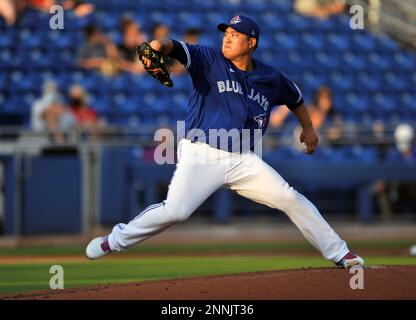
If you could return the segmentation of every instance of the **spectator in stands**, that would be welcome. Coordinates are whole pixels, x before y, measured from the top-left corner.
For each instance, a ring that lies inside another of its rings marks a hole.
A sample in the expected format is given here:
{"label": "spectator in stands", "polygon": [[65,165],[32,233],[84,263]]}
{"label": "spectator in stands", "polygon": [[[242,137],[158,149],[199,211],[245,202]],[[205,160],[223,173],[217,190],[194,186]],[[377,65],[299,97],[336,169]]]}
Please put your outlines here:
{"label": "spectator in stands", "polygon": [[[169,38],[170,31],[169,27],[161,23],[157,23],[152,29],[152,35],[153,39]],[[185,73],[185,69],[184,68],[180,63],[175,60],[171,58],[167,57],[166,62],[166,64],[168,68],[173,75],[180,76],[184,74]]]}
{"label": "spectator in stands", "polygon": [[200,34],[201,36],[201,31],[197,28],[190,28],[186,30],[184,37],[184,42],[191,44],[197,44],[199,40]]}
{"label": "spectator in stands", "polygon": [[79,65],[87,69],[96,69],[107,75],[115,75],[118,71],[118,62],[120,58],[116,47],[109,38],[104,35],[94,26],[88,26],[85,30],[87,41],[80,49],[77,56]]}
{"label": "spectator in stands", "polygon": [[394,134],[396,148],[391,150],[387,155],[387,161],[402,161],[406,163],[412,164],[416,163],[416,150],[413,143],[414,137],[414,130],[412,126],[406,123],[402,123],[396,127]]}
{"label": "spectator in stands", "polygon": [[56,142],[63,142],[65,133],[66,133],[74,126],[74,119],[70,111],[64,107],[58,91],[54,82],[48,81],[43,86],[43,93],[41,98],[35,101],[31,113],[31,126],[33,131],[40,132],[50,133],[52,140]]}
{"label": "spectator in stands", "polygon": [[98,130],[102,127],[102,122],[98,115],[94,109],[88,105],[88,101],[87,95],[85,91],[82,86],[76,85],[72,85],[69,91],[69,107],[75,120],[76,126],[82,132],[90,133],[92,138],[97,138],[98,134]]}
{"label": "spectator in stands", "polygon": [[77,17],[84,17],[94,12],[95,7],[94,5],[83,0],[67,0],[64,4],[65,11],[66,10],[72,10]]}
{"label": "spectator in stands", "polygon": [[29,0],[27,1],[30,6],[38,10],[42,11],[46,13],[49,13],[50,8],[56,4],[56,1],[54,0]]}
{"label": "spectator in stands", "polygon": [[[315,91],[314,95],[314,99],[312,103],[308,105],[308,109],[314,128],[320,129],[327,120],[334,123],[340,124],[341,119],[340,115],[335,111],[333,104],[332,95],[330,88],[326,86],[321,86]],[[270,124],[274,127],[279,127],[283,124],[290,112],[287,107],[280,106],[273,111],[270,120]]]}
{"label": "spectator in stands", "polygon": [[[323,134],[323,138],[326,138],[330,144],[336,144],[337,141],[342,138],[344,132],[343,131],[342,119],[340,115],[336,110],[334,106],[332,97],[332,93],[331,89],[327,86],[323,85],[316,90],[314,94],[314,99],[312,103],[308,107],[309,112],[313,125],[316,130],[321,130],[321,134]],[[323,130],[323,126],[325,123],[325,130]]]}
{"label": "spectator in stands", "polygon": [[[412,182],[392,182],[378,181],[374,186],[374,190],[381,212],[382,219],[387,220],[391,219],[393,212],[414,212],[415,208],[416,190],[416,183]],[[397,126],[394,133],[395,143],[395,147],[388,152],[386,159],[386,163],[405,164],[416,164],[416,149],[414,146],[414,130],[411,125],[403,123]]]}
{"label": "spectator in stands", "polygon": [[377,147],[378,155],[378,160],[382,163],[385,159],[390,146],[389,145],[388,140],[386,136],[386,132],[384,123],[380,120],[376,120],[372,125],[372,131],[374,143]]}
{"label": "spectator in stands", "polygon": [[[331,89],[327,86],[321,86],[315,91],[313,102],[307,106],[312,123],[315,129],[321,133],[321,137],[325,139],[331,145],[336,147],[340,144],[336,143],[342,138],[344,133],[341,116],[336,112],[333,103]],[[290,111],[285,105],[274,108],[276,109],[272,111],[270,118],[270,126],[276,128],[281,127],[290,113]],[[301,129],[298,125],[294,130],[292,135],[293,139],[293,145],[295,149],[301,149],[299,137]],[[323,128],[324,123],[327,125]]]}
{"label": "spectator in stands", "polygon": [[120,55],[120,59],[119,64],[120,69],[129,72],[140,74],[145,72],[143,65],[139,60],[136,54],[137,45],[141,44],[146,40],[146,36],[141,30],[139,25],[134,21],[128,18],[123,18],[121,25],[123,37],[123,42],[118,47]]}
{"label": "spectator in stands", "polygon": [[344,0],[294,0],[294,8],[296,12],[302,15],[312,17],[316,17],[322,19],[328,18],[333,15],[339,15],[345,11],[346,5]]}
{"label": "spectator in stands", "polygon": [[333,104],[332,93],[331,89],[327,86],[323,85],[316,90],[314,94],[314,98],[313,102],[309,106],[309,111],[314,128],[319,129],[323,126],[323,124],[328,122],[336,124],[341,124],[341,116],[337,112]]}
{"label": "spectator in stands", "polygon": [[168,38],[170,33],[170,31],[169,27],[161,23],[158,23],[154,25],[152,29],[152,39]]}
{"label": "spectator in stands", "polygon": [[4,19],[7,25],[9,26],[13,25],[16,21],[16,9],[13,0],[4,0],[0,1],[0,14]]}

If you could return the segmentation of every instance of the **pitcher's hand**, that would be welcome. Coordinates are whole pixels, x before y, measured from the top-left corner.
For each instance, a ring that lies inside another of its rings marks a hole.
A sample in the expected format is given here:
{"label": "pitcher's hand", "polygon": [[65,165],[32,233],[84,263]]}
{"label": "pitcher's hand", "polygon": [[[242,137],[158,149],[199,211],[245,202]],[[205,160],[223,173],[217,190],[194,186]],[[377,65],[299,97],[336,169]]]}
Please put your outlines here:
{"label": "pitcher's hand", "polygon": [[305,143],[307,148],[306,153],[309,154],[313,154],[319,141],[319,138],[317,133],[313,127],[308,127],[310,128],[303,128],[300,135],[300,142]]}

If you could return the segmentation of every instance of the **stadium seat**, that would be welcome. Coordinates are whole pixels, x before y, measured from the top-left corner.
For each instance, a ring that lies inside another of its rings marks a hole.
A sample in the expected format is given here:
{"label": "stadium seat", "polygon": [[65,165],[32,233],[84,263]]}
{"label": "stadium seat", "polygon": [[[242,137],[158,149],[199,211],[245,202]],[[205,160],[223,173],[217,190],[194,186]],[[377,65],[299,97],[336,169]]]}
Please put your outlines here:
{"label": "stadium seat", "polygon": [[329,46],[333,46],[339,53],[343,52],[351,47],[350,39],[344,35],[335,33],[334,34],[333,32],[328,34],[327,39]]}
{"label": "stadium seat", "polygon": [[363,32],[357,32],[352,35],[352,44],[354,49],[358,51],[367,52],[368,52],[374,49],[376,45],[374,37],[370,36],[370,35]]}
{"label": "stadium seat", "polygon": [[262,23],[270,28],[275,32],[279,32],[279,31],[283,32],[286,26],[284,17],[279,13],[281,12],[266,11],[260,18]]}
{"label": "stadium seat", "polygon": [[343,62],[348,69],[354,71],[359,71],[363,70],[367,63],[366,57],[363,55],[357,55],[350,51],[346,51],[342,56],[343,60]]}

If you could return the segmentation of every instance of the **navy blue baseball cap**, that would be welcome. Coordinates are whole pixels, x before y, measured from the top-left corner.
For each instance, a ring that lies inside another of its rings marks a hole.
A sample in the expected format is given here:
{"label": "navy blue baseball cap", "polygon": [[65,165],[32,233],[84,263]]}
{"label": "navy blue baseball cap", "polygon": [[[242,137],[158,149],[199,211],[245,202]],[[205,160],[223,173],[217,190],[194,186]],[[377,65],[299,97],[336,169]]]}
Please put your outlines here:
{"label": "navy blue baseball cap", "polygon": [[230,27],[236,31],[247,35],[250,37],[258,39],[257,40],[257,45],[259,40],[260,34],[260,29],[257,23],[255,22],[250,18],[246,16],[242,15],[237,15],[231,19],[229,24],[225,23],[222,23],[217,26],[218,30],[225,32],[225,30],[229,27]]}

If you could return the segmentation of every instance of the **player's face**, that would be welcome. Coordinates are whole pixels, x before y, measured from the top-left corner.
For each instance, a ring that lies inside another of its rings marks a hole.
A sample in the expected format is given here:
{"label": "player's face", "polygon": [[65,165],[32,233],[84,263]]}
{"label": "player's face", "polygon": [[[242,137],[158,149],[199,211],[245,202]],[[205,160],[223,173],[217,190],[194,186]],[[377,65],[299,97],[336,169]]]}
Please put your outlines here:
{"label": "player's face", "polygon": [[250,51],[253,43],[251,38],[244,34],[236,31],[229,26],[224,33],[222,45],[222,52],[225,58],[232,60],[241,56],[246,55],[251,52]]}

